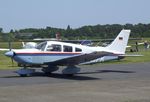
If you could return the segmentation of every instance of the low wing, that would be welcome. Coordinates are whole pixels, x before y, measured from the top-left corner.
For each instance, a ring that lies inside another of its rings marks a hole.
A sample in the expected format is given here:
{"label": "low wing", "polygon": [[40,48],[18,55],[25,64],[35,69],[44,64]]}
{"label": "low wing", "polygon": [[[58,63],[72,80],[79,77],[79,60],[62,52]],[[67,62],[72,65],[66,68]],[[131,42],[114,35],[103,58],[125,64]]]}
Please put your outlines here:
{"label": "low wing", "polygon": [[52,62],[48,62],[44,64],[58,65],[67,65],[67,66],[71,65],[75,65],[85,62],[93,60],[101,57],[106,56],[112,53],[106,52],[91,52],[93,53],[83,54],[82,54],[75,56],[63,59]]}

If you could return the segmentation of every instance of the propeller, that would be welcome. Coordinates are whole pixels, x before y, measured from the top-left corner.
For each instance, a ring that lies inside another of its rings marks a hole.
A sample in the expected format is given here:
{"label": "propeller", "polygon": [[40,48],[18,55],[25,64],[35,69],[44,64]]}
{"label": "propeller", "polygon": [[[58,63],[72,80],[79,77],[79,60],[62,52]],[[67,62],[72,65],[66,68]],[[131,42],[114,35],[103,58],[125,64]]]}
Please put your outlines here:
{"label": "propeller", "polygon": [[14,61],[12,57],[11,56],[11,61],[13,67],[14,65]]}
{"label": "propeller", "polygon": [[[10,34],[9,35],[9,39],[8,43],[9,47],[9,51],[13,50],[12,49],[12,46]],[[14,61],[12,57],[11,58],[12,66],[14,66]]]}

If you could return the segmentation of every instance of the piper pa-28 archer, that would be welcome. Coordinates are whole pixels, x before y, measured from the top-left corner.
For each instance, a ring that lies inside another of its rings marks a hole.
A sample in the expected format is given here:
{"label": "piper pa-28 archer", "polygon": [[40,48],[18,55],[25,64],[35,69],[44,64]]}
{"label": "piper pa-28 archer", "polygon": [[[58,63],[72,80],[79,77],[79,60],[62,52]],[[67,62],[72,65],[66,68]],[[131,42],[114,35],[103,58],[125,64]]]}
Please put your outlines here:
{"label": "piper pa-28 archer", "polygon": [[[79,72],[80,70],[81,69],[75,66],[77,65],[94,60],[100,58],[107,56],[121,56],[125,54],[125,52],[129,37],[131,31],[129,30],[125,30],[123,29],[115,39],[109,46],[103,47],[94,47],[76,44],[62,42],[56,41],[49,41],[43,42],[37,45],[38,46],[34,49],[25,49],[15,50],[11,50],[5,53],[6,56],[10,57],[15,60],[15,61],[24,65],[42,65],[47,67],[43,67],[42,71],[45,73],[49,73],[49,74],[59,69],[58,65],[59,66],[68,66],[61,72],[64,74],[69,75],[73,75]],[[32,75],[35,71],[35,69],[31,69],[24,66],[25,67],[20,69],[16,72],[21,76],[23,76]]]}

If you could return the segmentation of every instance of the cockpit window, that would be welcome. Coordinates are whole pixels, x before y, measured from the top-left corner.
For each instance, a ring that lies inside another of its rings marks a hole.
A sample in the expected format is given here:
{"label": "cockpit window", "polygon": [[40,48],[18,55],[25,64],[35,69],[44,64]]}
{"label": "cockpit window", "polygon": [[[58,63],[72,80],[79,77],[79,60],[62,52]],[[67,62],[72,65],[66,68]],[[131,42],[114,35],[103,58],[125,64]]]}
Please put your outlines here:
{"label": "cockpit window", "polygon": [[40,43],[36,48],[42,51],[44,51],[44,50],[46,46],[47,42],[42,42],[44,43]]}
{"label": "cockpit window", "polygon": [[72,46],[68,46],[64,45],[63,47],[63,51],[66,52],[72,52],[73,50]]}
{"label": "cockpit window", "polygon": [[75,52],[82,52],[82,49],[78,48],[75,48]]}
{"label": "cockpit window", "polygon": [[51,44],[53,45],[49,45],[46,50],[47,51],[54,51],[61,52],[61,45],[57,44]]}

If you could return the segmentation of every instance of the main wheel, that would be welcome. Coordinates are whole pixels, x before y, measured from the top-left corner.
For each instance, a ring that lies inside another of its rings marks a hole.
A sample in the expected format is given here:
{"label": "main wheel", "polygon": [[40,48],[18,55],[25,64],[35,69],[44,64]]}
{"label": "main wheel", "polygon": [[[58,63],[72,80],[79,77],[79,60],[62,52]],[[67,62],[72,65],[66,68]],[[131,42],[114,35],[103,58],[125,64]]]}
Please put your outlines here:
{"label": "main wheel", "polygon": [[47,67],[43,67],[42,70],[46,75],[49,75],[53,72],[58,70],[59,68],[56,66],[50,66],[50,65]]}
{"label": "main wheel", "polygon": [[20,77],[27,77],[29,75],[25,74],[20,74]]}

